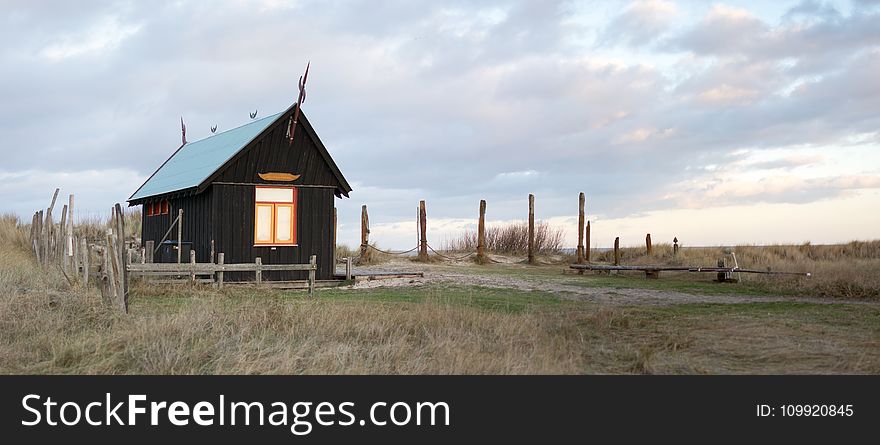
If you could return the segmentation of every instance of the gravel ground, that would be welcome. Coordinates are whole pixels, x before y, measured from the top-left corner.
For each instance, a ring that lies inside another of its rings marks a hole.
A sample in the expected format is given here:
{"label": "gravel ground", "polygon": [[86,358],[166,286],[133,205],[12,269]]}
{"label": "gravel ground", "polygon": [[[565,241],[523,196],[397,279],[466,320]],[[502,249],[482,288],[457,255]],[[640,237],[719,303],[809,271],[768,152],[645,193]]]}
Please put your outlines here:
{"label": "gravel ground", "polygon": [[718,303],[727,304],[761,302],[794,301],[830,304],[845,303],[880,304],[876,302],[850,301],[790,296],[763,296],[730,294],[720,295],[708,295],[653,289],[626,289],[570,285],[558,283],[544,275],[526,278],[496,274],[482,274],[474,273],[474,269],[468,269],[467,273],[455,271],[459,268],[474,267],[472,263],[462,262],[455,263],[447,262],[440,264],[422,264],[403,259],[397,259],[382,264],[354,267],[355,276],[359,274],[405,272],[424,272],[424,278],[394,278],[360,281],[349,287],[353,289],[361,289],[383,287],[417,286],[429,284],[441,284],[464,285],[515,289],[521,291],[539,291],[553,293],[564,299],[595,302],[610,305],[630,306],[635,305],[653,306],[692,303]]}

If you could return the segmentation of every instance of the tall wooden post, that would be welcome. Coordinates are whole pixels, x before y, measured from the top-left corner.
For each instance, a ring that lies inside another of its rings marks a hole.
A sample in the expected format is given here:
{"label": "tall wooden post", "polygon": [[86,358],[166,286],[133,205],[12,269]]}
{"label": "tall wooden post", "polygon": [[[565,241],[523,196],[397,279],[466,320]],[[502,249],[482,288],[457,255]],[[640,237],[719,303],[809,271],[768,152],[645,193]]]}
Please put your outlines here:
{"label": "tall wooden post", "polygon": [[426,221],[426,208],[425,201],[421,200],[419,204],[420,228],[420,238],[419,259],[425,262],[428,258],[427,246],[426,229],[427,226]]}
{"label": "tall wooden post", "polygon": [[183,210],[182,208],[178,210],[177,227],[177,263],[181,263],[182,249],[182,226]]}
{"label": "tall wooden post", "polygon": [[479,263],[484,263],[486,259],[485,256],[485,223],[486,201],[481,199],[479,206],[478,235],[477,233],[477,258]]}
{"label": "tall wooden post", "polygon": [[585,196],[583,192],[580,192],[579,197],[578,233],[577,258],[577,264],[582,264],[584,261],[584,248],[585,202]]}
{"label": "tall wooden post", "polygon": [[369,221],[368,216],[367,205],[362,205],[361,226],[361,238],[360,255],[362,258],[366,258],[367,251],[369,243]]}
{"label": "tall wooden post", "polygon": [[534,206],[535,198],[533,194],[529,194],[528,200],[529,202],[528,229],[528,264],[534,264],[534,231],[535,227],[534,220]]}
{"label": "tall wooden post", "polygon": [[590,249],[591,243],[591,232],[590,221],[588,220],[586,225],[585,244],[585,261],[590,263],[591,255]]}
{"label": "tall wooden post", "polygon": [[647,256],[652,256],[653,254],[653,248],[651,239],[651,235],[649,232],[646,236],[646,252]]}
{"label": "tall wooden post", "polygon": [[121,287],[121,301],[124,312],[128,314],[128,291],[130,283],[130,275],[128,271],[128,267],[125,242],[126,240],[124,213],[120,204],[116,202],[114,209],[116,216],[116,223],[118,242],[118,253],[121,265],[120,279]]}
{"label": "tall wooden post", "polygon": [[337,248],[337,232],[338,228],[337,219],[337,209],[334,205],[333,210],[333,216],[332,214],[333,222],[333,238],[332,262],[333,266],[331,270],[333,271],[333,275],[335,275],[336,268],[337,262],[337,254],[336,256]]}
{"label": "tall wooden post", "polygon": [[212,239],[210,242],[210,263],[215,263],[215,240]]}
{"label": "tall wooden post", "polygon": [[677,237],[674,237],[673,242],[673,255],[676,256],[678,255],[679,249],[678,241]]}
{"label": "tall wooden post", "polygon": [[620,258],[619,241],[619,237],[616,237],[614,243],[614,265],[619,265],[620,263]]}

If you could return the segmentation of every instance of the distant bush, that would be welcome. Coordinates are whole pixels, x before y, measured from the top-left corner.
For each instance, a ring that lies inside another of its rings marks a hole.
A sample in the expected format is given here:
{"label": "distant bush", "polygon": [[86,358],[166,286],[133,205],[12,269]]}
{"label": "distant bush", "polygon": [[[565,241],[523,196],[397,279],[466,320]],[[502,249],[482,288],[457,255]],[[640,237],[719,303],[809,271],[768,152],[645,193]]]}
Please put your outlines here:
{"label": "distant bush", "polygon": [[[528,222],[519,222],[500,226],[486,227],[486,248],[488,252],[517,255],[527,254],[528,248]],[[551,227],[547,222],[535,222],[535,252],[545,254],[558,253],[562,247],[564,236],[564,230]],[[467,231],[458,237],[446,241],[443,246],[444,250],[453,251],[476,251],[478,238],[476,231]]]}

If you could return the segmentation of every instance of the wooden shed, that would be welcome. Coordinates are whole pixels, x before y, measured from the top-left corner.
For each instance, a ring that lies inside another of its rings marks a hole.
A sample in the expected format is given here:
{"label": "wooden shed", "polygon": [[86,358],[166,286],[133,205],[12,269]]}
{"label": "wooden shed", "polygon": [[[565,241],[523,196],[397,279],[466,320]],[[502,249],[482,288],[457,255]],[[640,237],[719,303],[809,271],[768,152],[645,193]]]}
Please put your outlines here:
{"label": "wooden shed", "polygon": [[[334,275],[335,225],[335,198],[347,197],[352,190],[304,114],[300,113],[292,144],[289,139],[289,127],[294,111],[292,106],[285,111],[197,141],[183,144],[162,164],[128,200],[129,206],[143,205],[142,242],[153,241],[158,251],[161,242],[177,241],[177,229],[171,226],[183,209],[181,241],[196,252],[197,262],[209,262],[212,251],[224,253],[226,263],[253,263],[258,256],[264,264],[308,263],[311,255],[317,255],[317,279],[332,279]],[[298,271],[264,273],[265,280],[297,280],[306,278],[306,272]],[[249,279],[254,275],[228,273],[228,280]]]}

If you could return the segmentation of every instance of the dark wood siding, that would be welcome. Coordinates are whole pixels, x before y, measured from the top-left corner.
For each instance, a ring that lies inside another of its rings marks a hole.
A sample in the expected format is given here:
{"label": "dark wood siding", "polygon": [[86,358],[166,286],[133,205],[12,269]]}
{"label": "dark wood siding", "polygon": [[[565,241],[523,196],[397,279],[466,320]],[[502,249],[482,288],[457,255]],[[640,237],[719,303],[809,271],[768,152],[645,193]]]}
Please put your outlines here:
{"label": "dark wood siding", "polygon": [[[317,279],[333,279],[335,267],[333,263],[334,240],[333,209],[336,195],[346,194],[350,189],[330,159],[324,157],[326,152],[319,147],[320,142],[304,115],[300,116],[294,143],[289,145],[286,135],[290,110],[234,156],[210,178],[207,186],[200,192],[194,189],[186,192],[197,194],[170,199],[171,210],[168,215],[143,217],[143,241],[152,240],[158,243],[176,216],[178,208],[184,208],[183,241],[192,241],[199,262],[209,261],[211,240],[215,241],[215,253],[224,253],[226,263],[253,263],[258,256],[266,264],[308,263],[310,255],[316,255],[318,264]],[[263,185],[296,186],[298,190],[296,213],[297,246],[254,247],[255,184]],[[301,175],[294,182],[273,182],[261,180],[258,173],[281,172]],[[274,272],[263,273],[265,280],[299,280],[307,278],[307,272]],[[227,273],[224,278],[231,280],[253,280],[254,273]],[[176,228],[168,239],[176,239]],[[159,196],[149,199],[163,199]]]}
{"label": "dark wood siding", "polygon": [[[333,190],[328,188],[300,188],[298,192],[296,212],[298,246],[254,247],[254,221],[255,203],[254,186],[214,184],[214,209],[217,215],[216,240],[216,252],[224,252],[226,263],[252,263],[258,257],[266,264],[308,263],[310,255],[317,255],[318,271],[316,275],[318,279],[332,279],[334,271],[333,258],[333,235],[332,210],[334,203]],[[270,280],[299,280],[307,278],[307,272],[264,272],[264,278]],[[242,274],[228,273],[229,280],[253,280],[253,273]]]}
{"label": "dark wood siding", "polygon": [[[205,192],[196,195],[169,199],[170,212],[166,215],[148,216],[143,211],[142,239],[144,243],[150,240],[154,241],[156,248],[178,214],[178,209],[184,209],[182,229],[183,242],[193,242],[193,248],[196,252],[196,261],[201,262],[210,262],[210,242],[213,237],[212,198],[213,190],[209,187]],[[175,227],[169,235],[168,239],[177,240],[177,228]],[[189,262],[190,258],[183,258],[182,261]]]}
{"label": "dark wood siding", "polygon": [[299,121],[293,144],[289,144],[287,137],[287,118],[282,118],[265,130],[262,137],[253,141],[233,158],[227,168],[214,178],[213,182],[252,183],[260,183],[273,184],[258,177],[258,173],[275,172],[284,172],[302,176],[290,185],[319,185],[337,187],[342,186],[310,135],[309,128],[304,127],[303,121]]}

